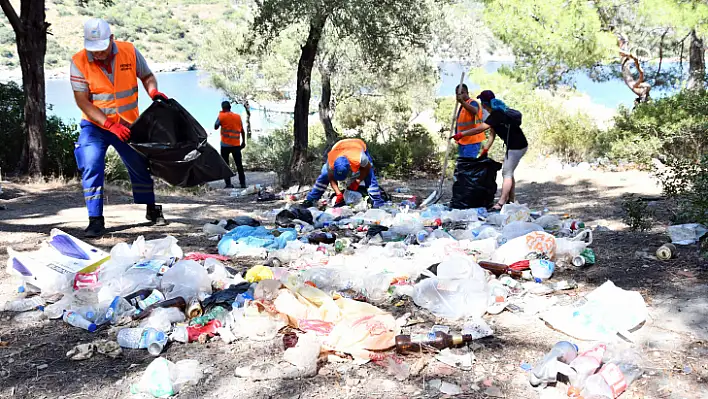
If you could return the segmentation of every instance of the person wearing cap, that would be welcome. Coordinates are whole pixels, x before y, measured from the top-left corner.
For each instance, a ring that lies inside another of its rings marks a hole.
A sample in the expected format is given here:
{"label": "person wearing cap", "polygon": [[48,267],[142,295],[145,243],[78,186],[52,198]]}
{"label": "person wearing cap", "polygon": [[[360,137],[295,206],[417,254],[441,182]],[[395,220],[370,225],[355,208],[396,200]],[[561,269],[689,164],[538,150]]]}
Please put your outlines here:
{"label": "person wearing cap", "polygon": [[105,157],[108,146],[113,146],[121,158],[129,173],[135,203],[147,205],[146,219],[157,225],[166,225],[161,206],[155,204],[154,186],[147,161],[126,143],[130,136],[130,126],[139,117],[138,102],[138,77],[152,99],[167,101],[167,97],[158,91],[157,81],[140,52],[130,43],[114,40],[109,24],[101,19],[89,19],[84,25],[84,48],[71,58],[70,80],[75,100],[82,113],[80,137],[75,145],[75,156],[82,179],[83,192],[89,216],[89,224],[85,231],[85,237],[101,237],[105,232],[103,209],[105,166]]}
{"label": "person wearing cap", "polygon": [[[241,188],[245,188],[246,184],[241,151],[246,145],[243,125],[241,115],[231,112],[231,106],[228,100],[221,103],[222,112],[220,111],[214,126],[215,130],[221,128],[221,155],[228,166],[230,154],[233,158],[238,171],[239,180]],[[233,188],[230,178],[225,178],[225,188]]]}
{"label": "person wearing cap", "polygon": [[483,107],[489,114],[485,121],[475,128],[463,133],[467,135],[475,135],[489,130],[489,137],[480,154],[486,155],[493,144],[496,136],[500,136],[506,147],[502,171],[503,182],[501,196],[497,204],[493,206],[493,210],[501,210],[504,204],[515,201],[515,183],[514,172],[520,161],[528,149],[528,142],[521,128],[521,118],[514,118],[508,110],[507,105],[495,96],[491,90],[484,90],[478,97]]}
{"label": "person wearing cap", "polygon": [[468,134],[469,131],[478,127],[483,121],[483,109],[477,101],[469,97],[468,88],[464,83],[456,87],[456,98],[460,105],[456,122],[456,132],[452,138],[458,143],[458,153],[459,157],[468,157],[475,158],[479,156],[482,143],[486,138],[486,134],[483,131],[473,135]]}
{"label": "person wearing cap", "polygon": [[344,205],[344,196],[338,186],[338,182],[346,180],[350,175],[353,179],[347,189],[356,191],[363,182],[367,188],[367,192],[373,201],[373,207],[378,208],[384,204],[375,174],[372,159],[363,140],[359,139],[344,139],[337,142],[328,153],[326,162],[322,168],[321,173],[303,204],[309,208],[322,197],[329,183],[336,195],[335,207]]}

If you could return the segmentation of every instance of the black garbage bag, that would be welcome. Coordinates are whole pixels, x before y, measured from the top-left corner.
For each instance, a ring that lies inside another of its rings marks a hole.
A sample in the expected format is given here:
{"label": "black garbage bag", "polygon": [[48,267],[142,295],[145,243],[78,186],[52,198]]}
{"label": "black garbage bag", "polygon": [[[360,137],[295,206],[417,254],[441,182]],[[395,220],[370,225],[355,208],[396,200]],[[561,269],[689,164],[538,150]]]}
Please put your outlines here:
{"label": "black garbage bag", "polygon": [[452,188],[452,199],[450,203],[450,207],[456,209],[463,209],[483,207],[488,207],[492,205],[497,188],[496,179],[497,172],[501,169],[502,164],[486,157],[478,158],[469,158],[461,157],[457,159],[455,171],[455,181]]}
{"label": "black garbage bag", "polygon": [[288,209],[283,210],[276,215],[276,224],[280,227],[293,227],[293,222],[292,224],[293,219],[297,219],[305,222],[309,224],[314,224],[313,217],[310,211],[306,208],[300,204],[297,204]]}
{"label": "black garbage bag", "polygon": [[163,179],[170,184],[181,187],[190,187],[212,181],[225,179],[235,176],[216,150],[206,142],[207,134],[201,125],[173,98],[166,101],[154,101],[140,116],[131,127],[131,137],[129,144],[139,153],[148,159],[152,174]]}

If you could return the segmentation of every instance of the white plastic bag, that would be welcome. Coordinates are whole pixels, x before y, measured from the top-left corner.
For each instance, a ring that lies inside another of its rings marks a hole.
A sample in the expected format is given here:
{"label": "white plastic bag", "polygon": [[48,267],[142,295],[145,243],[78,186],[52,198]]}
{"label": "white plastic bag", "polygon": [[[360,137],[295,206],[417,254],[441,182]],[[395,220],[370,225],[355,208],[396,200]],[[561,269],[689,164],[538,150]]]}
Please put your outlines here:
{"label": "white plastic bag", "polygon": [[187,301],[196,297],[201,300],[212,293],[211,279],[208,274],[205,268],[201,266],[198,262],[188,260],[184,260],[178,262],[165,272],[161,282],[161,290],[165,295],[166,299],[170,299],[181,296]]}
{"label": "white plastic bag", "polygon": [[136,394],[141,392],[150,394],[156,398],[166,398],[176,394],[186,385],[191,384],[196,385],[202,377],[203,373],[199,366],[199,362],[195,360],[184,360],[173,363],[163,357],[158,357],[150,363],[141,378],[139,384],[131,386],[131,393]]}
{"label": "white plastic bag", "polygon": [[504,218],[502,225],[506,225],[515,221],[524,222],[528,221],[530,218],[530,210],[527,205],[523,204],[516,203],[504,204],[500,212],[500,213]]}
{"label": "white plastic bag", "polygon": [[541,314],[541,318],[554,328],[576,339],[608,342],[615,338],[615,334],[619,333],[626,338],[631,339],[630,331],[645,321],[648,314],[646,303],[640,293],[635,291],[629,291],[616,287],[612,281],[607,281],[584,298],[588,301],[580,307],[572,306],[555,306]]}
{"label": "white plastic bag", "polygon": [[708,232],[708,230],[705,226],[695,223],[690,224],[686,224],[670,226],[667,228],[667,232],[671,238],[673,244],[682,245],[690,245],[695,243],[704,235]]}
{"label": "white plastic bag", "polygon": [[549,258],[553,259],[555,255],[556,238],[552,235],[548,233],[538,231],[532,232],[509,241],[497,249],[492,256],[492,261],[509,265],[518,261],[523,260],[532,252],[542,253]]}

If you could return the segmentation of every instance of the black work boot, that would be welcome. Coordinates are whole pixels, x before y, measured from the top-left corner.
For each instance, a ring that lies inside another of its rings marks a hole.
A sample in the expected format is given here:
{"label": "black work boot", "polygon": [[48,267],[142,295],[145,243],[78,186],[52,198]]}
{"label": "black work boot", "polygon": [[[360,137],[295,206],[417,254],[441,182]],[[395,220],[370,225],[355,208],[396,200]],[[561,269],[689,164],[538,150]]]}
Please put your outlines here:
{"label": "black work boot", "polygon": [[95,238],[102,237],[105,233],[104,217],[100,216],[98,217],[89,217],[89,224],[85,231],[85,238]]}
{"label": "black work boot", "polygon": [[146,219],[159,226],[164,226],[168,224],[163,215],[162,210],[162,206],[153,204],[151,205],[147,205]]}

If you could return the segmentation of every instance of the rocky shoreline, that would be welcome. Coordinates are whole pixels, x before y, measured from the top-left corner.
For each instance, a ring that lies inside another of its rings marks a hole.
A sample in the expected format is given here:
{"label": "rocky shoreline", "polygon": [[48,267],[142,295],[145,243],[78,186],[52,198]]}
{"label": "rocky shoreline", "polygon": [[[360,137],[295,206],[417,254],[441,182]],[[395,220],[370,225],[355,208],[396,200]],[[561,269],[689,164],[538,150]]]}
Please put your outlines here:
{"label": "rocky shoreline", "polygon": [[[150,67],[154,73],[171,72],[180,72],[197,70],[197,64],[192,62],[188,63],[182,62],[156,63],[149,62]],[[60,68],[45,69],[45,78],[48,80],[54,80],[69,79],[69,69],[68,65]],[[6,82],[13,81],[20,83],[22,79],[22,73],[20,68],[10,70],[6,69],[0,69],[0,82]]]}

